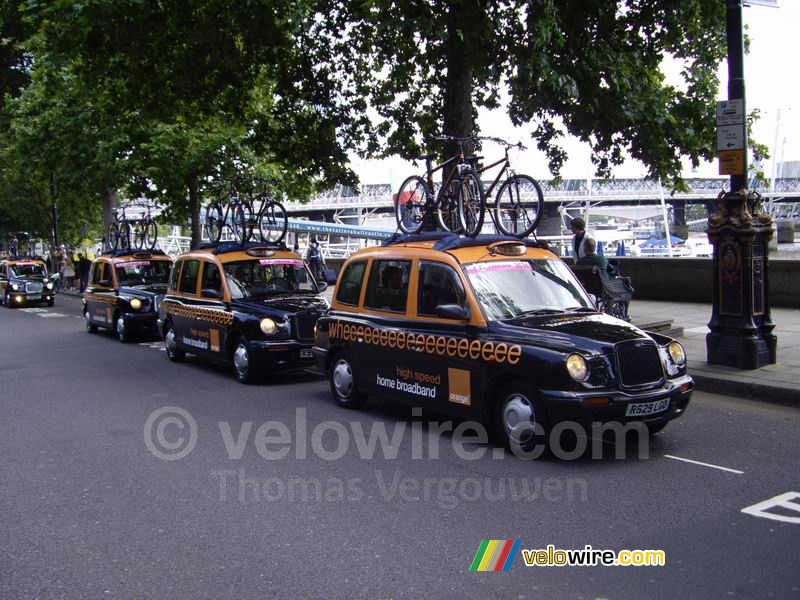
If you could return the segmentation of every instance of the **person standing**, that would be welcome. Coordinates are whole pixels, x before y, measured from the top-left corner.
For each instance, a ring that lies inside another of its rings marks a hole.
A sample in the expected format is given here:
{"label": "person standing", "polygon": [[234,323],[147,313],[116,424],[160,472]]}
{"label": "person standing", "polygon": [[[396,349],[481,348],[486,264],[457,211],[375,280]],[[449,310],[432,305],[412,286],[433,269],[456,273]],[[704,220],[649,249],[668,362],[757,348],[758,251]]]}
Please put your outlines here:
{"label": "person standing", "polygon": [[87,287],[88,283],[89,274],[91,266],[91,261],[84,257],[82,253],[78,255],[79,259],[78,267],[80,278],[80,292],[83,293]]}
{"label": "person standing", "polygon": [[572,249],[573,260],[577,264],[578,261],[586,255],[586,242],[593,239],[590,234],[586,232],[586,224],[583,218],[576,218],[571,221],[570,226],[573,234]]}
{"label": "person standing", "polygon": [[308,260],[311,271],[316,280],[320,280],[322,275],[322,270],[324,267],[324,262],[320,245],[316,238],[312,238],[308,251]]}

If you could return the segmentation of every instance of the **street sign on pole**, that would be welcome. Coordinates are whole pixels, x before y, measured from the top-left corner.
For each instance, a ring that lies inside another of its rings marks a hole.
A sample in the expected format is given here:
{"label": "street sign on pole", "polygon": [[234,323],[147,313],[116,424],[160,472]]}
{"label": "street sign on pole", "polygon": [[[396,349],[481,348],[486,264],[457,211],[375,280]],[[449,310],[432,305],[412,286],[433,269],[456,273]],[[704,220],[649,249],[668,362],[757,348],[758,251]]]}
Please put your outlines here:
{"label": "street sign on pole", "polygon": [[738,149],[736,150],[726,150],[718,152],[719,168],[719,175],[744,175],[744,149]]}
{"label": "street sign on pole", "polygon": [[717,101],[717,126],[732,125],[745,122],[744,113],[744,103],[743,99],[733,99],[735,100]]}
{"label": "street sign on pole", "polygon": [[738,150],[744,148],[744,124],[741,123],[733,125],[718,126],[717,131],[717,151]]}

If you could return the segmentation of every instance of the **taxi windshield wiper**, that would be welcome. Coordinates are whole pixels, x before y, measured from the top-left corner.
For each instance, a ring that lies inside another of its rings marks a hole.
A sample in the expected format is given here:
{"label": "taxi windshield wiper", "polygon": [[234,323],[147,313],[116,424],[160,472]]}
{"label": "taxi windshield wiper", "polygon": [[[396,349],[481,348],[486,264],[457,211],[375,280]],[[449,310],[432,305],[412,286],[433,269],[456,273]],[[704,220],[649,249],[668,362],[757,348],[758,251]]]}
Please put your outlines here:
{"label": "taxi windshield wiper", "polygon": [[568,307],[564,309],[564,312],[597,312],[596,309],[589,307],[575,306],[573,307]]}
{"label": "taxi windshield wiper", "polygon": [[510,318],[510,320],[518,319],[523,317],[541,315],[550,314],[554,314],[562,312],[562,309],[542,308],[533,309],[524,311]]}

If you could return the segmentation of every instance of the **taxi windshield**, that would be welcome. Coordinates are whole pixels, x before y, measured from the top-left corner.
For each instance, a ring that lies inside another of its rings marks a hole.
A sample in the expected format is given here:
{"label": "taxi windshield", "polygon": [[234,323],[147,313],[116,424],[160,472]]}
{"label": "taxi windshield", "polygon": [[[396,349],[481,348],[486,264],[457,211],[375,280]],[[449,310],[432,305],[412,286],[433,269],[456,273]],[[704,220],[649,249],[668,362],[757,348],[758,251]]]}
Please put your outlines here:
{"label": "taxi windshield", "polygon": [[164,260],[155,261],[143,260],[132,261],[117,263],[116,268],[117,278],[120,286],[141,286],[157,284],[167,284],[169,277],[171,262]]}
{"label": "taxi windshield", "polygon": [[503,320],[539,314],[549,314],[568,311],[594,311],[591,301],[568,267],[559,260],[516,260],[484,262],[466,265],[464,269],[488,318],[494,320]]}
{"label": "taxi windshield", "polygon": [[12,276],[17,277],[46,277],[46,268],[44,264],[32,262],[19,262],[8,265],[10,266]]}
{"label": "taxi windshield", "polygon": [[288,258],[275,259],[269,258],[228,263],[223,266],[230,294],[232,299],[238,299],[279,294],[294,293],[316,293],[317,288],[310,274],[301,259]]}

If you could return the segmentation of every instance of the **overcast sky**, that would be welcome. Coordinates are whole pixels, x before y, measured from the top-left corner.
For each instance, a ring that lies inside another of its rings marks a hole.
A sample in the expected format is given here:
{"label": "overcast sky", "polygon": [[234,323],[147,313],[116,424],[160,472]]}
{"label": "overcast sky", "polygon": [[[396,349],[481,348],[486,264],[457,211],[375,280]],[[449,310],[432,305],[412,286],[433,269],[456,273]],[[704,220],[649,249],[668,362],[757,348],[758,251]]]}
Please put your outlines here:
{"label": "overcast sky", "polygon": [[[761,119],[753,129],[756,139],[770,147],[773,156],[787,160],[800,160],[800,79],[796,67],[797,48],[793,47],[800,31],[800,0],[778,0],[779,8],[756,6],[744,7],[744,19],[751,39],[750,52],[745,61],[745,73],[748,111],[757,108],[761,110]],[[378,161],[365,161],[355,160],[353,164],[363,183],[391,183],[395,189],[406,176],[420,170],[398,159],[389,159]],[[525,128],[513,128],[503,110],[483,111],[479,115],[479,124],[483,134],[499,136],[514,141],[521,141],[530,147],[536,145]],[[564,178],[590,178],[594,172],[588,147],[574,139],[565,144],[570,158],[561,171]],[[539,179],[547,179],[551,177],[544,154],[535,150],[529,150],[516,158],[515,165],[518,171],[528,173]],[[613,172],[616,177],[642,177],[647,171],[638,161],[630,160]],[[727,63],[722,63],[720,71],[721,86],[718,95],[719,100],[727,99]],[[718,176],[716,161],[702,166],[695,176]],[[778,111],[780,111],[777,145],[774,149]],[[771,162],[764,165],[765,174],[770,177],[772,166]]]}

